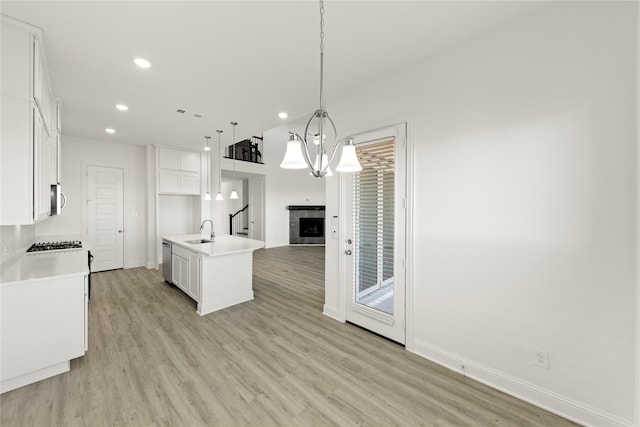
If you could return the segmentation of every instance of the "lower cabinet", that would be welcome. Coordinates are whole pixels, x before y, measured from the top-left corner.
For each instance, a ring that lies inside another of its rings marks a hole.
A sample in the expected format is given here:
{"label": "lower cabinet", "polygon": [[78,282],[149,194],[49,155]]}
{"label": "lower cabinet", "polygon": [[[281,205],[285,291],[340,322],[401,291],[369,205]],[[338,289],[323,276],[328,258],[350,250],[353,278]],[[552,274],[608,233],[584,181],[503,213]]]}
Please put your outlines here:
{"label": "lower cabinet", "polygon": [[190,253],[188,262],[189,266],[189,279],[187,288],[186,293],[192,298],[197,301],[199,301],[200,295],[201,271],[200,260],[200,256],[195,253]]}
{"label": "lower cabinet", "polygon": [[189,279],[189,261],[181,256],[174,253],[172,255],[172,282],[183,291],[186,291]]}
{"label": "lower cabinet", "polygon": [[2,285],[1,291],[0,380],[0,392],[4,392],[68,371],[70,360],[84,355],[87,345],[87,302],[86,275],[81,275],[16,282]]}
{"label": "lower cabinet", "polygon": [[201,294],[200,288],[201,274],[200,255],[187,249],[174,245],[172,247],[172,282],[190,297],[198,302]]}

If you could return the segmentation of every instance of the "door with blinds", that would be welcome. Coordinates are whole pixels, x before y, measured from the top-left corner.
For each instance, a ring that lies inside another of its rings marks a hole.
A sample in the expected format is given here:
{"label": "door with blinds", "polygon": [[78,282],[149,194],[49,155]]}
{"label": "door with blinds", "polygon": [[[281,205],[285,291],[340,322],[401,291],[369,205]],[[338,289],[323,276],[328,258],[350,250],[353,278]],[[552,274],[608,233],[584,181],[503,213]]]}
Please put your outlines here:
{"label": "door with blinds", "polygon": [[400,343],[405,343],[405,275],[404,268],[405,246],[405,147],[404,126],[356,137],[356,150],[363,170],[346,178],[344,212],[346,231],[344,261],[347,295],[346,320]]}

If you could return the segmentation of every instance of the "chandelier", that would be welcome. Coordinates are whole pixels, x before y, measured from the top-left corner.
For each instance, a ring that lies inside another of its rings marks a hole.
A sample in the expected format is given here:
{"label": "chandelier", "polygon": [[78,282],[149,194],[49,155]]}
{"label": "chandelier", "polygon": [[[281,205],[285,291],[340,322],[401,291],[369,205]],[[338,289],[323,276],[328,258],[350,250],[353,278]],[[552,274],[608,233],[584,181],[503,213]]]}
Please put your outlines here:
{"label": "chandelier", "polygon": [[[333,175],[330,166],[336,154],[338,147],[343,145],[340,160],[335,168],[339,172],[356,172],[362,170],[356,154],[354,139],[350,137],[338,139],[335,125],[326,110],[323,94],[323,67],[324,45],[324,1],[319,0],[320,12],[320,108],[313,113],[307,122],[303,136],[291,131],[284,157],[280,165],[281,168],[290,169],[300,169],[309,168],[313,177],[320,178]],[[328,126],[336,141],[329,155],[327,155],[326,138],[326,133]],[[309,133],[313,121],[317,122],[317,133]],[[312,152],[315,147],[315,161],[312,162]]]}

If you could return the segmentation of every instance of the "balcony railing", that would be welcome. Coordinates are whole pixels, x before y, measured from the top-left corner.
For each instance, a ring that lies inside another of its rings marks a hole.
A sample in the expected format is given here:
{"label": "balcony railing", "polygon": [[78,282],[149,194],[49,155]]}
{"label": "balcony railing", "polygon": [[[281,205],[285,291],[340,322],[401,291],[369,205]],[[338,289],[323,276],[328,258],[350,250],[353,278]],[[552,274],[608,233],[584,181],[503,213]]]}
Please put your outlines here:
{"label": "balcony railing", "polygon": [[225,151],[225,158],[255,163],[263,164],[263,137],[252,136],[251,139],[245,139],[227,147]]}

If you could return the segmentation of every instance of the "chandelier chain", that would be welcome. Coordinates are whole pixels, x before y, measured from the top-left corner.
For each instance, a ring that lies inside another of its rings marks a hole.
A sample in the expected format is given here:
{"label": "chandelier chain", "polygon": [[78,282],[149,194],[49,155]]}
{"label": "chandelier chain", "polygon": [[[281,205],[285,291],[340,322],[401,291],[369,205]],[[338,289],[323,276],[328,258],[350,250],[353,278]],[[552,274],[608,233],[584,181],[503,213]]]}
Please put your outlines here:
{"label": "chandelier chain", "polygon": [[324,51],[324,23],[325,25],[324,16],[324,1],[320,0],[320,48],[320,52],[323,53]]}

